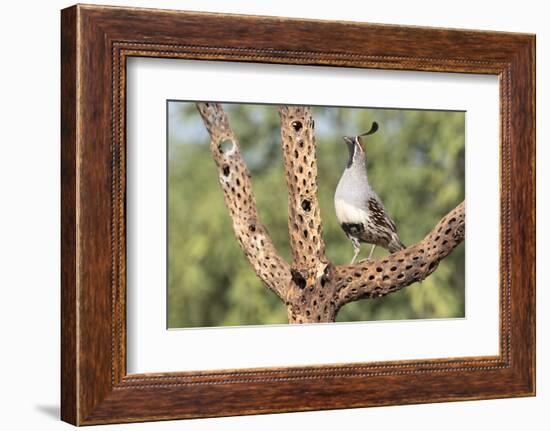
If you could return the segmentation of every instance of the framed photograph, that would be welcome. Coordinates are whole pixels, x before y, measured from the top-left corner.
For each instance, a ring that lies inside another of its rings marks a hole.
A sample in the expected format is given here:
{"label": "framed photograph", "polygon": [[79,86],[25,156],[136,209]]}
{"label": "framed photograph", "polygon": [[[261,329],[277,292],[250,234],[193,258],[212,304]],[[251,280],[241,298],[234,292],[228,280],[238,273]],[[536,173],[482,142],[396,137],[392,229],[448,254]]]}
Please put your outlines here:
{"label": "framed photograph", "polygon": [[96,6],[78,5],[62,10],[62,153],[62,420],[81,425],[527,396],[535,395],[535,35]]}

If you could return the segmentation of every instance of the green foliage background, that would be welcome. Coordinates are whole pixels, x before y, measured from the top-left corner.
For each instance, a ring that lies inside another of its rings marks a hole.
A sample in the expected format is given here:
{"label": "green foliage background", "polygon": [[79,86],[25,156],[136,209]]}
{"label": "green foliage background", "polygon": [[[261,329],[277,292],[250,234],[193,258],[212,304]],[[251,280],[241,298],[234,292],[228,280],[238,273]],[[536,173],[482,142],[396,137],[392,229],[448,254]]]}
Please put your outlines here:
{"label": "green foliage background", "polygon": [[[168,173],[168,322],[169,328],[207,326],[287,323],[286,309],[276,296],[264,287],[249,265],[235,239],[217,179],[217,171],[209,152],[209,138],[194,104],[190,102],[169,102]],[[465,157],[464,141],[465,117],[464,112],[313,107],[316,128],[319,193],[324,235],[328,256],[335,264],[348,263],[352,256],[352,247],[336,220],[333,205],[333,193],[347,161],[347,150],[341,136],[359,134],[369,129],[373,120],[380,124],[379,132],[366,139],[369,180],[395,221],[401,238],[407,246],[422,239],[445,214],[464,199]],[[266,225],[279,252],[289,260],[290,255],[287,227],[287,195],[280,145],[279,119],[276,106],[262,105],[223,104],[252,175],[253,188],[262,222]],[[386,320],[463,317],[465,298],[464,243],[440,264],[436,272],[424,281],[382,298],[358,301],[344,306],[338,314],[338,321]],[[371,246],[363,245],[361,257],[365,257]],[[388,253],[377,247],[376,257]]]}

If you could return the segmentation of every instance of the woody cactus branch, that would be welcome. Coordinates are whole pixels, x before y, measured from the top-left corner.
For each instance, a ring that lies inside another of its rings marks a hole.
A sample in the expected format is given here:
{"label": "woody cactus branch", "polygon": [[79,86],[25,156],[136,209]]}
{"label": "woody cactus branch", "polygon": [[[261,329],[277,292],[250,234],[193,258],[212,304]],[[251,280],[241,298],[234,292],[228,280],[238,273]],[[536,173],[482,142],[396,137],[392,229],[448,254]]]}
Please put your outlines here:
{"label": "woody cactus branch", "polygon": [[265,228],[259,221],[254,197],[251,189],[250,174],[242,159],[238,143],[220,104],[200,102],[197,106],[211,138],[210,150],[217,166],[219,180],[239,244],[259,277],[286,304],[289,323],[335,322],[338,310],[347,303],[360,299],[384,296],[424,279],[435,271],[440,261],[448,255],[465,239],[465,204],[461,203],[441,220],[423,240],[412,246],[375,261],[363,261],[353,265],[334,266],[325,256],[325,246],[322,236],[322,222],[317,197],[317,169],[315,151],[314,123],[309,107],[280,106],[281,138],[288,191],[289,231],[293,260],[291,266],[279,256]]}
{"label": "woody cactus branch", "polygon": [[239,144],[231,128],[227,117],[221,105],[216,103],[198,103],[197,107],[211,139],[210,148],[214,160],[218,169],[218,179],[223,191],[225,203],[232,221],[235,235],[248,260],[256,273],[269,289],[275,292],[284,301],[285,290],[290,281],[290,268],[287,262],[278,254],[264,225],[260,222],[250,180],[250,173],[241,156]]}
{"label": "woody cactus branch", "polygon": [[[317,195],[317,181],[316,144],[314,132],[314,122],[310,108],[301,106],[281,106],[279,110],[282,147],[288,193],[288,227],[293,259],[291,272],[293,283],[289,286],[287,294],[287,314],[290,322],[298,322],[306,320],[329,321],[334,319],[335,308],[328,299],[326,286],[332,284],[332,266],[325,256],[325,246],[322,236],[322,224]],[[308,308],[303,311],[303,304],[308,304]]]}
{"label": "woody cactus branch", "polygon": [[304,107],[295,107],[281,106],[279,110],[281,125],[281,139],[288,192],[288,222],[293,260],[293,265],[299,268],[309,268],[318,266],[319,261],[326,261],[325,254],[325,246],[322,237],[322,227],[319,206],[317,199],[317,167],[315,153],[316,144],[313,129],[313,121],[310,108]]}

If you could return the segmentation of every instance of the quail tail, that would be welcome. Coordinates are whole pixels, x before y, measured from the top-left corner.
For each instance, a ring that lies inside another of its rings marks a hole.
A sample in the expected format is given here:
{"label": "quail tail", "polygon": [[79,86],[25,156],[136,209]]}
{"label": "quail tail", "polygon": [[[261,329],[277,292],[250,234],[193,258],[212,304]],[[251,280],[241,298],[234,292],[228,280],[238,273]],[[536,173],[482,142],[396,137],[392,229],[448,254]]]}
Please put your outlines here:
{"label": "quail tail", "polygon": [[394,253],[405,248],[405,246],[401,241],[397,235],[393,235],[392,239],[388,245],[388,249],[390,253]]}

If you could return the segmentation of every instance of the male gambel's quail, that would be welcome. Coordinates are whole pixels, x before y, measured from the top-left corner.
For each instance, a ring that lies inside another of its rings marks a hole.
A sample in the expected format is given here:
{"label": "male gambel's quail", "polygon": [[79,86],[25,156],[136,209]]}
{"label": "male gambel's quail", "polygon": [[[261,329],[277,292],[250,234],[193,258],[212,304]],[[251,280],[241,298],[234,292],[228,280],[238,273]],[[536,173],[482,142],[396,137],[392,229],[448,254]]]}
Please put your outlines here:
{"label": "male gambel's quail", "polygon": [[360,242],[373,244],[368,259],[371,259],[374,249],[377,245],[387,249],[392,253],[405,248],[397,233],[395,224],[389,215],[379,197],[372,189],[368,181],[366,166],[366,153],[361,137],[375,133],[378,129],[378,124],[373,122],[371,129],[362,135],[343,138],[349,149],[349,159],[347,166],[338,183],[334,198],[335,209],[337,218],[342,228],[354,246],[354,255],[351,263],[354,263],[360,251]]}

